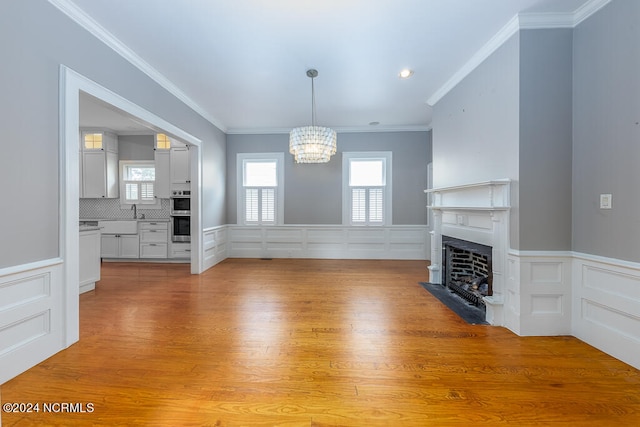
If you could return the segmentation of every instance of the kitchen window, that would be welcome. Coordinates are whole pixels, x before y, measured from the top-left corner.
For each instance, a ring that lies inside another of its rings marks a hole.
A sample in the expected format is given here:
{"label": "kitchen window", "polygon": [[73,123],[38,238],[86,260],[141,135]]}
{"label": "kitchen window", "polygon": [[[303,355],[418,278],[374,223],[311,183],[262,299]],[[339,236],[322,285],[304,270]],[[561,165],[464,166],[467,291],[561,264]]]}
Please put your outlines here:
{"label": "kitchen window", "polygon": [[237,157],[238,179],[238,222],[247,225],[273,225],[282,223],[283,211],[283,166],[284,157],[283,153],[240,153]]}
{"label": "kitchen window", "polygon": [[392,158],[392,152],[344,152],[343,157],[343,224],[362,226],[391,225],[392,199],[391,170]]}
{"label": "kitchen window", "polygon": [[120,203],[122,208],[130,208],[132,204],[143,205],[145,209],[160,209],[160,202],[155,196],[155,161],[120,161]]}

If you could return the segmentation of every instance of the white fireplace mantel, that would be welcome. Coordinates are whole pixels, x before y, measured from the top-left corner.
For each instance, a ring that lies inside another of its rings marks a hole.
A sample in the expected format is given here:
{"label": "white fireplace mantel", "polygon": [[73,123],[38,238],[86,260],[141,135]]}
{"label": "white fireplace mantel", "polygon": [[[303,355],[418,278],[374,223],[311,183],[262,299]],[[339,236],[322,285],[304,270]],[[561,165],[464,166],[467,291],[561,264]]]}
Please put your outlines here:
{"label": "white fireplace mantel", "polygon": [[462,185],[429,189],[424,190],[424,192],[431,195],[431,199],[429,208],[436,209],[451,209],[498,210],[510,209],[510,179],[500,179]]}
{"label": "white fireplace mantel", "polygon": [[424,190],[429,196],[429,207],[433,214],[432,244],[430,272],[430,282],[435,283],[442,283],[442,236],[444,235],[486,245],[492,247],[493,272],[493,296],[484,297],[487,309],[487,321],[494,325],[504,325],[503,309],[505,286],[505,270],[509,244],[510,179],[500,179],[462,185]]}

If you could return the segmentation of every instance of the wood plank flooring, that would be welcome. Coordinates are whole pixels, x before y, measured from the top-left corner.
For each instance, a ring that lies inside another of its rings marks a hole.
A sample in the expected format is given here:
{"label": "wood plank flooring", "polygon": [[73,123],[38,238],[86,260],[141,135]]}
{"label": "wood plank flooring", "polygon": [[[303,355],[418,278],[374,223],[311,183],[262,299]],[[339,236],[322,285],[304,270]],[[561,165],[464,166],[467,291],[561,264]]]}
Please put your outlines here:
{"label": "wood plank flooring", "polygon": [[417,283],[428,279],[425,261],[252,260],[228,259],[201,275],[190,275],[188,265],[105,263],[97,290],[81,295],[81,341],[0,387],[2,402],[81,403],[85,413],[39,413],[2,413],[2,426],[290,426],[574,426],[640,426],[640,372],[572,337],[519,337],[501,327],[467,325]]}

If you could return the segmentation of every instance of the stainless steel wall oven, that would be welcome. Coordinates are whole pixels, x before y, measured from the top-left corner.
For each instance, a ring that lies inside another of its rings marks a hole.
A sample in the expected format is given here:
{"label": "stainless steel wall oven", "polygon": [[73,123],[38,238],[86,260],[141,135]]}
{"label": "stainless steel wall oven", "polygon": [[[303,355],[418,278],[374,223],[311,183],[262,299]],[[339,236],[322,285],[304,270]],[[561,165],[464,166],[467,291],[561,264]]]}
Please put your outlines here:
{"label": "stainless steel wall oven", "polygon": [[188,190],[172,190],[170,198],[171,235],[172,242],[191,242],[190,216],[191,210],[190,208],[191,192]]}
{"label": "stainless steel wall oven", "polygon": [[189,190],[172,190],[170,198],[170,215],[190,215],[190,205],[191,195]]}
{"label": "stainless steel wall oven", "polygon": [[178,215],[171,215],[171,236],[172,242],[191,242],[190,220],[190,216]]}

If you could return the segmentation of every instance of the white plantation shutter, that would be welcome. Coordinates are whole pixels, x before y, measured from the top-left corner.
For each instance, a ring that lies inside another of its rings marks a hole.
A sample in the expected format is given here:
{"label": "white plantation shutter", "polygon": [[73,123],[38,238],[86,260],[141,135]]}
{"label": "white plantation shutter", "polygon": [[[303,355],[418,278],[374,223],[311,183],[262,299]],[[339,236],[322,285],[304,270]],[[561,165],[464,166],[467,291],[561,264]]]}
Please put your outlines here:
{"label": "white plantation shutter", "polygon": [[361,188],[352,188],[352,214],[351,221],[355,223],[366,223],[366,190]]}
{"label": "white plantation shutter", "polygon": [[125,185],[125,198],[127,202],[136,201],[138,201],[139,197],[139,189],[137,183],[133,182],[126,182]]}
{"label": "white plantation shutter", "polygon": [[245,220],[247,223],[266,224],[275,223],[276,217],[276,189],[272,188],[245,188]]}
{"label": "white plantation shutter", "polygon": [[369,223],[383,223],[384,202],[383,197],[384,197],[383,188],[372,188],[368,190],[369,200]]}
{"label": "white plantation shutter", "polygon": [[355,224],[382,224],[384,219],[384,192],[382,188],[352,188],[351,191],[351,222]]}
{"label": "white plantation shutter", "polygon": [[156,203],[154,192],[154,182],[126,181],[124,182],[125,194],[125,201],[129,203],[139,203],[143,204],[148,203]]}
{"label": "white plantation shutter", "polygon": [[245,220],[248,222],[257,223],[259,220],[258,198],[259,193],[259,189],[251,188],[253,189],[247,188],[245,191]]}
{"label": "white plantation shutter", "polygon": [[140,197],[141,201],[150,201],[155,202],[154,191],[154,182],[141,182],[140,185],[141,190],[140,193]]}
{"label": "white plantation shutter", "polygon": [[275,222],[275,188],[263,188],[261,192],[261,219],[260,217],[262,223],[271,223]]}

